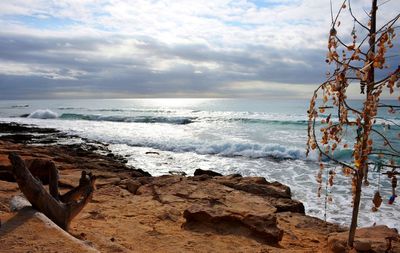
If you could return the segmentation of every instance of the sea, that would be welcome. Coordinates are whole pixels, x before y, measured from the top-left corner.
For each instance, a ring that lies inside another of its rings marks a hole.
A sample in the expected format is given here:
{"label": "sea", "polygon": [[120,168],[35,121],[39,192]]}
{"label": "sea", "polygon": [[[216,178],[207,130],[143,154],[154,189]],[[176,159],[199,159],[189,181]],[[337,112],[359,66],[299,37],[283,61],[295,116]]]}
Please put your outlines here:
{"label": "sea", "polygon": [[[107,143],[111,151],[126,158],[131,166],[145,170],[155,176],[178,172],[192,175],[196,169],[212,170],[226,175],[238,173],[244,176],[257,176],[264,177],[269,181],[278,181],[289,186],[292,191],[293,198],[303,202],[308,215],[346,226],[350,224],[352,207],[351,178],[342,173],[342,167],[326,160],[323,173],[322,194],[318,196],[318,185],[316,177],[319,170],[318,154],[313,152],[306,158],[308,100],[246,99],[169,99],[110,99],[42,100],[0,100],[0,121],[33,124],[37,126],[54,128],[69,134]],[[383,224],[400,229],[400,197],[391,205],[387,202],[391,194],[391,185],[387,177],[371,170],[369,174],[370,185],[363,188],[361,207],[359,217],[359,226],[371,226],[375,224]],[[372,212],[372,197],[379,188],[384,201],[378,212]],[[337,157],[341,159],[351,159],[352,150],[343,148],[336,151]],[[399,116],[386,114],[392,121],[396,134],[400,132],[396,124],[400,124]],[[329,170],[336,172],[333,187],[329,186],[326,181]],[[353,101],[354,106],[361,106],[361,101]],[[348,143],[355,142],[350,133]],[[394,144],[396,148],[400,148],[398,139]]]}

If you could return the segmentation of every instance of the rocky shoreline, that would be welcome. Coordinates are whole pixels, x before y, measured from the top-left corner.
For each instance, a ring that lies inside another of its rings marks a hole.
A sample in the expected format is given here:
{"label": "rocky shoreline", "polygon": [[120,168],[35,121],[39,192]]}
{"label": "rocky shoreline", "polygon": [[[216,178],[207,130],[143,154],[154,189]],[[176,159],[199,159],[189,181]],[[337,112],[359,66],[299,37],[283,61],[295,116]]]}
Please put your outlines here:
{"label": "rocky shoreline", "polygon": [[[172,175],[153,177],[147,172],[128,167],[124,158],[112,154],[105,144],[68,135],[53,129],[38,128],[33,126],[10,123],[0,123],[0,252],[200,252],[345,252],[346,229],[306,215],[302,203],[291,198],[290,188],[277,182],[267,182],[263,177],[243,177],[237,174],[223,176],[213,172],[197,170],[194,176]],[[58,229],[31,208],[25,207],[16,212],[9,206],[14,196],[21,195],[10,171],[9,153],[15,151],[26,160],[39,158],[53,160],[59,170],[60,177],[59,184],[63,192],[77,185],[82,170],[90,171],[97,176],[97,187],[92,200],[80,214],[72,221],[70,235]],[[396,231],[382,226],[359,230],[356,247],[359,252],[386,252],[390,238],[392,252],[400,252],[399,236]]]}

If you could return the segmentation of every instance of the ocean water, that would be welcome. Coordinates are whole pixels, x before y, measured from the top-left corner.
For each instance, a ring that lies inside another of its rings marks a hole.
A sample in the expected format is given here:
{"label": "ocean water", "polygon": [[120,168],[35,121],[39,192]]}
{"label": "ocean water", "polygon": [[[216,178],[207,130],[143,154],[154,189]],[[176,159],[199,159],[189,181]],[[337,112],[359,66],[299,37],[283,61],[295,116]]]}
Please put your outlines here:
{"label": "ocean water", "polygon": [[[349,226],[351,218],[351,178],[344,176],[339,166],[327,162],[324,179],[330,169],[336,170],[337,174],[334,187],[323,187],[322,198],[317,196],[318,185],[315,178],[320,167],[313,152],[307,159],[305,155],[307,136],[307,100],[286,100],[206,99],[108,99],[104,100],[20,100],[0,101],[0,121],[34,124],[41,127],[52,127],[68,133],[108,143],[112,151],[127,158],[128,164],[149,172],[153,175],[167,174],[171,171],[181,171],[191,175],[197,168],[214,170],[223,174],[239,173],[245,176],[261,176],[270,181],[278,181],[288,185],[292,190],[293,198],[303,201],[307,214],[329,221]],[[383,224],[400,229],[400,198],[392,205],[386,203],[391,194],[390,182],[383,176],[380,185],[383,202],[379,211],[375,213],[371,212],[373,194],[378,188],[378,173],[370,172],[370,186],[364,188],[358,225],[365,226]],[[350,159],[352,151],[348,149],[337,150],[336,155],[342,159]],[[399,125],[400,119],[390,115],[384,115]],[[360,101],[352,101],[355,106],[360,105]],[[398,140],[394,144],[400,148]],[[350,144],[353,137],[349,137]]]}

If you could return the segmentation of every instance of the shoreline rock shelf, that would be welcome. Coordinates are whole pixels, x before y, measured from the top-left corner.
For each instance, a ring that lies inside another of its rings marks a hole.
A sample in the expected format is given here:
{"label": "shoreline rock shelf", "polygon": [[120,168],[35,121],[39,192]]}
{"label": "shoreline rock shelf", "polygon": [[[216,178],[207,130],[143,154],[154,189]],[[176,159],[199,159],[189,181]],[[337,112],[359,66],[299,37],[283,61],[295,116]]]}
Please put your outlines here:
{"label": "shoreline rock shelf", "polygon": [[[290,188],[277,182],[268,182],[262,177],[242,177],[238,175],[223,176],[209,171],[198,171],[195,176],[169,175],[154,177],[143,171],[127,167],[124,162],[108,154],[106,145],[85,143],[73,146],[57,144],[49,145],[39,145],[35,139],[35,146],[17,142],[23,138],[0,140],[0,217],[2,225],[0,229],[0,252],[79,252],[91,251],[108,252],[341,252],[344,250],[343,239],[347,229],[304,214],[304,207],[301,202],[291,199]],[[36,214],[31,207],[29,212],[24,208],[17,212],[11,211],[9,204],[14,195],[22,195],[10,174],[11,166],[8,158],[9,152],[16,152],[26,160],[41,158],[53,160],[59,170],[60,178],[59,182],[60,192],[64,193],[77,186],[82,170],[90,171],[97,176],[96,189],[91,200],[76,218],[72,220],[69,231],[77,240],[65,239],[62,233],[53,233],[52,227],[47,225]],[[386,227],[378,227],[359,229],[357,249],[368,249],[372,252],[386,252],[389,237],[393,252],[400,252],[399,236],[397,232]],[[63,241],[62,249],[58,241]],[[31,134],[27,129],[24,133]],[[372,232],[373,238],[368,237]]]}

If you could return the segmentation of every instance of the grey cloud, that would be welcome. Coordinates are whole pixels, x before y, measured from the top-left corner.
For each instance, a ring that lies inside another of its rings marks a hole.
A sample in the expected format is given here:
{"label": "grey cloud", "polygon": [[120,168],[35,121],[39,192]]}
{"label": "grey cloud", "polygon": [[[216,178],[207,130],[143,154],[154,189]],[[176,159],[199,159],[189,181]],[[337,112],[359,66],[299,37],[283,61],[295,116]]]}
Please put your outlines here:
{"label": "grey cloud", "polygon": [[[0,74],[1,99],[10,98],[51,97],[54,92],[65,91],[78,91],[84,89],[93,93],[94,98],[99,93],[107,92],[112,93],[131,94],[141,96],[157,96],[168,93],[195,95],[202,94],[214,94],[218,96],[236,95],[224,90],[219,87],[232,82],[247,81],[257,81],[290,83],[294,84],[303,83],[316,83],[321,82],[325,71],[324,57],[325,53],[321,50],[277,50],[272,47],[256,45],[243,45],[243,49],[215,49],[202,44],[179,44],[171,46],[151,38],[135,38],[142,43],[135,45],[135,49],[139,50],[139,54],[116,57],[106,57],[97,53],[100,47],[106,47],[112,49],[120,45],[129,38],[118,36],[106,38],[45,38],[37,36],[18,36],[2,33],[0,37],[0,60],[4,62],[22,63],[43,68],[58,68],[61,74],[68,75],[69,71],[74,70],[84,71],[85,74],[78,76],[76,80],[52,80],[45,76],[24,76]],[[190,64],[178,64],[166,70],[157,71],[152,68],[151,63],[159,60],[179,59],[191,62]],[[217,63],[220,68],[214,69],[201,68],[201,73],[196,73],[196,66],[201,63]],[[288,59],[305,62],[308,66],[282,61]]]}

